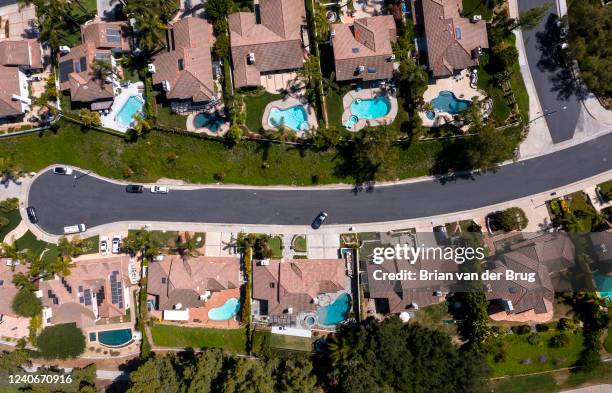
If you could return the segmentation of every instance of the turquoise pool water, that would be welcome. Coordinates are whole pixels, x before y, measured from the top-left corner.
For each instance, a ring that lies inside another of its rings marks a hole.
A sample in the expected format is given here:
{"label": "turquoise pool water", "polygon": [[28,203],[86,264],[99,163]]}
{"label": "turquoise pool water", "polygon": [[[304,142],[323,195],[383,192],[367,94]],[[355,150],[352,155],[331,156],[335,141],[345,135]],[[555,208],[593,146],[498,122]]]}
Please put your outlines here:
{"label": "turquoise pool water", "polygon": [[451,91],[441,91],[438,96],[431,101],[434,108],[439,112],[446,112],[452,114],[457,114],[466,109],[471,105],[471,101],[468,100],[458,99],[456,97]]}
{"label": "turquoise pool water", "polygon": [[135,96],[130,96],[124,104],[118,113],[115,119],[118,124],[125,127],[129,127],[132,123],[136,114],[140,113],[144,103],[139,97]]}
{"label": "turquoise pool water", "polygon": [[595,274],[595,281],[597,288],[600,292],[601,296],[612,300],[612,276],[610,276],[599,274]]}
{"label": "turquoise pool water", "polygon": [[224,321],[228,320],[234,316],[238,312],[240,307],[240,303],[238,299],[234,298],[229,298],[223,306],[215,308],[209,310],[208,315],[209,319],[215,321]]}
{"label": "turquoise pool water", "polygon": [[326,325],[335,325],[340,323],[344,321],[348,318],[349,313],[351,304],[351,296],[345,293],[338,296],[336,300],[328,306],[320,307],[317,311],[317,319],[319,324]]}
{"label": "turquoise pool water", "polygon": [[212,132],[216,133],[220,126],[226,121],[216,112],[212,113],[214,114],[202,113],[197,114],[194,118],[194,124],[195,128],[201,128],[206,127]]}
{"label": "turquoise pool water", "polygon": [[386,97],[378,97],[371,99],[361,99],[353,100],[350,107],[351,113],[361,119],[374,119],[385,116],[389,113],[390,109],[390,100]]}
{"label": "turquoise pool water", "polygon": [[100,343],[110,347],[118,347],[126,344],[132,341],[132,329],[119,329],[117,330],[102,331],[98,332],[98,340]]}
{"label": "turquoise pool water", "polygon": [[295,106],[285,109],[271,108],[268,118],[268,125],[271,127],[279,127],[281,124],[290,129],[296,131],[301,131],[308,128],[308,116],[305,110],[302,106]]}

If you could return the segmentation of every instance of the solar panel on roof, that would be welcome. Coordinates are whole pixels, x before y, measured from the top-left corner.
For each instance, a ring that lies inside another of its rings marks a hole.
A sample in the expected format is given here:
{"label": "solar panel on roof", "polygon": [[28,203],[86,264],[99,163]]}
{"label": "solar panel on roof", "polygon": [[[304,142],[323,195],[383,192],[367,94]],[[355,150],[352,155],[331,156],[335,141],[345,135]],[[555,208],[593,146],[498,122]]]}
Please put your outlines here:
{"label": "solar panel on roof", "polygon": [[79,303],[82,303],[80,304],[84,303],[84,298],[83,297],[79,297]]}
{"label": "solar panel on roof", "polygon": [[121,40],[121,34],[120,30],[111,28],[107,28],[109,29],[106,29],[107,41],[115,43],[116,42],[120,42]]}
{"label": "solar panel on roof", "polygon": [[355,47],[356,48],[352,48],[352,53],[359,53],[359,48]]}
{"label": "solar panel on roof", "polygon": [[78,286],[78,292],[81,293],[83,292],[83,286]]}
{"label": "solar panel on roof", "polygon": [[57,298],[53,298],[53,304],[57,305],[59,304],[59,300]]}
{"label": "solar panel on roof", "polygon": [[91,290],[89,289],[85,289],[84,294],[84,301],[85,305],[91,305],[92,303],[92,297]]}
{"label": "solar panel on roof", "polygon": [[455,36],[457,40],[461,39],[461,29],[460,27],[456,27],[455,30]]}
{"label": "solar panel on roof", "polygon": [[0,280],[0,286],[3,286],[4,280]]}
{"label": "solar panel on roof", "polygon": [[81,57],[78,63],[75,63],[75,71],[78,72],[82,72],[86,70],[87,68],[87,61],[85,57]]}
{"label": "solar panel on roof", "polygon": [[68,75],[73,72],[74,72],[73,62],[72,60],[69,60],[59,63],[60,81],[62,83],[68,81]]}

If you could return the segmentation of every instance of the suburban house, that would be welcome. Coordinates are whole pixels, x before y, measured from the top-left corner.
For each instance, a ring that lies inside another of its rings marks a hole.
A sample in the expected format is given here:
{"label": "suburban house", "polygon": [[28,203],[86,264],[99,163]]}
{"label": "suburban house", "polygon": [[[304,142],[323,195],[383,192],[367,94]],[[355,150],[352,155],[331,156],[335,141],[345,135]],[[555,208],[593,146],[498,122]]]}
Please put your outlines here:
{"label": "suburban house", "polygon": [[353,80],[378,80],[391,78],[394,70],[393,64],[395,59],[391,45],[396,39],[396,25],[392,15],[385,15],[355,19],[352,24],[336,24],[332,25],[331,40],[335,63],[336,80],[340,81]]}
{"label": "suburban house", "polygon": [[87,260],[80,260],[72,267],[70,275],[40,282],[39,289],[42,293],[43,313],[43,326],[67,323],[75,323],[80,328],[85,331],[100,323],[121,323],[132,303],[131,296],[131,283],[128,272],[129,264],[129,256],[125,255],[101,259]]}
{"label": "suburban house", "polygon": [[[320,307],[333,303],[335,299],[350,290],[350,281],[347,275],[347,265],[344,259],[272,260],[254,261],[252,276],[253,289],[252,296],[254,300],[252,307],[255,321],[267,323],[278,326],[303,326],[303,321],[308,321],[308,317],[315,318]],[[312,324],[323,322],[312,319]]]}
{"label": "suburban house", "polygon": [[[235,303],[240,297],[240,287],[241,283],[239,259],[234,257],[208,257],[204,256],[192,257],[185,259],[177,255],[165,255],[161,261],[153,262],[148,267],[148,308],[152,316],[165,320],[201,322],[219,321],[219,319],[209,317],[209,311],[214,308],[222,306],[232,299]],[[231,314],[226,321],[231,319]]]}
{"label": "suburban house", "polygon": [[0,41],[0,123],[21,121],[28,110],[30,110],[31,100],[26,72],[33,70],[41,70],[43,66],[41,50],[40,44],[35,39],[23,39],[21,40],[8,40]]}
{"label": "suburban house", "polygon": [[[380,314],[400,314],[404,312],[413,312],[419,308],[435,304],[445,300],[446,294],[450,291],[450,287],[456,280],[419,280],[419,271],[424,270],[429,272],[454,273],[458,272],[459,265],[451,260],[438,261],[434,260],[418,260],[413,263],[406,259],[385,259],[382,264],[375,264],[371,261],[367,263],[366,268],[367,276],[366,297],[374,300],[375,313]],[[412,272],[417,279],[412,280],[404,279],[389,279],[384,274],[397,274]]]}
{"label": "suburban house", "polygon": [[478,18],[467,19],[462,17],[462,0],[417,0],[414,6],[416,10],[415,14],[419,16],[416,21],[423,24],[426,44],[427,57],[429,68],[435,78],[450,76],[461,70],[478,65],[478,60],[482,48],[488,48],[488,41],[485,21]]}
{"label": "suburban house", "polygon": [[228,20],[229,24],[234,87],[237,88],[262,85],[262,78],[269,74],[295,71],[302,68],[305,54],[303,47],[302,35],[305,34],[305,10],[303,0],[260,0],[258,9],[258,13],[246,12],[239,12],[229,15]]}
{"label": "suburban house", "polygon": [[20,264],[13,267],[9,260],[5,258],[0,258],[0,299],[3,299],[0,302],[0,339],[6,339],[5,336],[13,339],[17,339],[28,336],[28,332],[29,318],[25,318],[18,315],[12,310],[12,303],[19,290],[12,282],[13,276],[17,273],[22,273],[27,275],[28,271],[27,266]]}
{"label": "suburban house", "polygon": [[210,48],[213,44],[212,26],[206,20],[196,17],[187,17],[172,23],[167,32],[166,51],[156,55],[153,64],[149,65],[149,70],[152,74],[154,85],[159,85],[165,93],[168,100],[172,101],[172,108],[175,110],[199,107],[216,98],[216,88],[213,78],[213,73]]}
{"label": "suburban house", "polygon": [[488,269],[497,273],[505,273],[508,269],[518,273],[532,274],[534,278],[533,282],[524,279],[510,280],[506,279],[489,281],[485,282],[487,290],[486,296],[490,303],[490,317],[495,320],[501,320],[523,322],[529,321],[544,322],[550,320],[553,316],[553,304],[555,290],[562,290],[555,287],[555,277],[560,273],[566,272],[570,267],[574,266],[574,246],[569,236],[562,233],[544,235],[530,240],[514,244],[509,251],[491,258]]}
{"label": "suburban house", "polygon": [[69,91],[72,102],[88,106],[93,110],[102,110],[110,108],[114,98],[115,88],[120,87],[115,73],[101,80],[94,74],[94,61],[110,62],[114,70],[118,66],[115,57],[130,51],[130,37],[129,28],[125,22],[105,22],[98,18],[81,25],[82,44],[72,48],[60,47],[59,64],[59,72],[60,90]]}
{"label": "suburban house", "polygon": [[603,274],[612,275],[612,230],[608,230],[601,232],[594,232],[589,234],[590,241],[595,257],[599,271]]}

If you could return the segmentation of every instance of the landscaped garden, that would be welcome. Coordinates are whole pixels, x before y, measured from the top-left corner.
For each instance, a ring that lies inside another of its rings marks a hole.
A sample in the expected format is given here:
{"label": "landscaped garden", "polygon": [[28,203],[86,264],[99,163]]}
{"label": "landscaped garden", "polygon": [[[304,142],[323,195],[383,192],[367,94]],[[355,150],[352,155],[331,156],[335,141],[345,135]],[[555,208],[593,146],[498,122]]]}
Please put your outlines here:
{"label": "landscaped garden", "polygon": [[600,194],[603,199],[607,202],[612,200],[612,180],[611,180],[604,182],[597,185]]}
{"label": "landscaped garden", "polygon": [[603,217],[596,210],[583,192],[577,192],[560,199],[556,198],[547,202],[548,209],[552,219],[553,225],[563,227],[566,231],[573,232],[590,232],[599,228],[603,223]]}
{"label": "landscaped garden", "polygon": [[303,235],[298,235],[293,238],[293,243],[292,241],[294,251],[299,252],[306,252],[307,250],[307,244],[306,237]]}
{"label": "landscaped garden", "polygon": [[155,346],[189,348],[197,349],[204,348],[220,348],[228,351],[234,353],[242,354],[246,353],[246,333],[245,329],[223,329],[201,328],[184,327],[171,325],[156,324],[150,328]]}
{"label": "landscaped garden", "polygon": [[244,102],[246,109],[246,126],[253,132],[259,132],[262,128],[262,118],[267,104],[283,97],[279,94],[272,94],[261,89],[253,92],[250,92],[244,95]]}
{"label": "landscaped garden", "polygon": [[18,226],[21,220],[19,209],[18,200],[16,199],[8,199],[0,202],[0,242],[4,240],[4,241],[8,242],[12,239],[5,239],[6,235]]}

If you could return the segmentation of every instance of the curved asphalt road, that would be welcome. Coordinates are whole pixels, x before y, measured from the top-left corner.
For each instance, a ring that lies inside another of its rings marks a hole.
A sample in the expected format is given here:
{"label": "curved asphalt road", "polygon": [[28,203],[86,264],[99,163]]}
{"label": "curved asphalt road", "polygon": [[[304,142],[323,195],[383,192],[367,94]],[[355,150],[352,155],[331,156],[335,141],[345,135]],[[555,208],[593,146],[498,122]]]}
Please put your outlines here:
{"label": "curved asphalt road", "polygon": [[354,193],[349,189],[318,189],[286,190],[207,188],[192,190],[172,190],[167,195],[144,194],[127,194],[124,186],[84,175],[75,183],[73,177],[56,175],[48,171],[37,177],[29,190],[29,204],[37,209],[40,227],[48,233],[61,235],[64,226],[84,223],[89,227],[121,221],[158,221],[251,224],[308,225],[322,209],[329,213],[328,224],[350,224],[408,219],[462,211],[504,202],[564,186],[612,169],[612,133],[558,152],[502,167],[495,173],[488,173],[469,179],[462,179],[442,184],[433,180],[374,188],[371,192]]}

